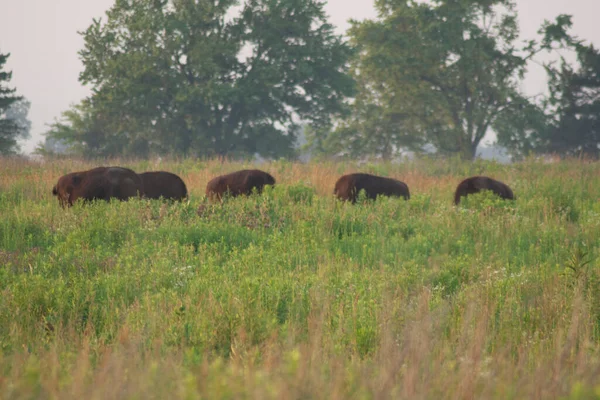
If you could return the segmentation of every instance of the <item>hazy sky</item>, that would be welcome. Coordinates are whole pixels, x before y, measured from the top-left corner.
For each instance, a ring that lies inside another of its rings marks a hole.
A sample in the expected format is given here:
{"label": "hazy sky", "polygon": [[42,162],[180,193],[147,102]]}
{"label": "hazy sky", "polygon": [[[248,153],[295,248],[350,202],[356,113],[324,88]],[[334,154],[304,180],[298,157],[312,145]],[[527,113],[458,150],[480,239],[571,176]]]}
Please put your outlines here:
{"label": "hazy sky", "polygon": [[[43,138],[41,134],[47,130],[47,126],[72,104],[76,103],[89,93],[89,88],[80,85],[77,78],[82,69],[77,53],[83,47],[83,41],[78,33],[89,26],[93,18],[103,17],[106,10],[113,4],[113,0],[2,0],[3,6],[0,15],[0,53],[11,53],[6,69],[14,71],[11,86],[18,88],[18,94],[25,96],[32,104],[29,115],[32,125],[32,138],[22,145],[25,152],[30,152]],[[552,19],[560,13],[572,14],[574,18],[574,32],[579,36],[600,45],[600,31],[597,27],[597,17],[600,13],[600,0],[517,0],[521,30],[523,38],[532,38],[544,19]],[[341,34],[348,28],[347,19],[375,18],[373,0],[329,0],[325,8]],[[546,77],[544,71],[533,65],[525,83],[525,90],[529,93],[537,93],[543,90]]]}

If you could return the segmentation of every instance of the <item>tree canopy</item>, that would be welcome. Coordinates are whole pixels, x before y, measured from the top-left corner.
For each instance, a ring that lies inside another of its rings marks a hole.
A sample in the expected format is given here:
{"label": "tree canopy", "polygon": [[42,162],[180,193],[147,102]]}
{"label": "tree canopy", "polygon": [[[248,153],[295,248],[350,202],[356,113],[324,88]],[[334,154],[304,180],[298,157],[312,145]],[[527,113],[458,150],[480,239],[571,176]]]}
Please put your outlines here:
{"label": "tree canopy", "polygon": [[248,0],[239,8],[235,0],[118,0],[108,12],[106,21],[96,20],[82,34],[86,44],[79,54],[85,67],[79,79],[93,88],[93,93],[84,105],[66,117],[86,123],[74,130],[73,125],[55,124],[49,132],[50,137],[59,136],[79,148],[85,154],[95,156],[122,154],[174,153],[184,155],[202,155],[259,154],[266,157],[290,156],[299,123],[305,121],[317,126],[329,123],[331,117],[341,112],[345,97],[352,93],[353,83],[346,70],[351,49],[334,31],[323,10],[323,2],[315,0]]}
{"label": "tree canopy", "polygon": [[598,160],[600,153],[600,53],[594,46],[577,43],[575,47],[579,68],[562,61],[560,67],[548,66],[550,95],[548,108],[549,126],[542,138],[541,151],[557,154],[563,156],[577,156],[584,155]]}
{"label": "tree canopy", "polygon": [[[378,18],[351,22],[347,43],[335,33],[323,10],[323,0],[224,0],[116,0],[105,21],[96,20],[82,33],[85,45],[79,53],[85,67],[79,81],[92,87],[92,94],[52,124],[47,134],[48,142],[68,147],[70,151],[92,157],[161,154],[213,156],[248,156],[256,154],[267,158],[293,156],[299,135],[309,152],[356,157],[372,156],[390,159],[407,150],[474,158],[482,139],[493,130],[499,143],[518,156],[534,153],[557,153],[564,156],[584,154],[599,158],[600,54],[596,48],[569,34],[571,16],[561,15],[541,27],[539,40],[520,41],[515,0],[375,0]],[[577,62],[546,63],[548,96],[526,97],[520,89],[529,64],[541,51],[570,50],[577,54]]]}
{"label": "tree canopy", "polygon": [[359,56],[352,62],[352,74],[357,81],[359,90],[353,105],[352,118],[342,122],[340,128],[332,134],[333,149],[352,151],[352,148],[363,148],[374,154],[386,157],[403,148],[419,150],[428,143],[441,153],[457,153],[468,159],[472,159],[480,142],[502,113],[510,113],[514,107],[527,101],[518,90],[518,84],[525,71],[528,57],[533,51],[533,42],[520,47],[516,43],[518,35],[517,17],[514,2],[509,0],[434,0],[426,3],[414,1],[378,0],[376,4],[379,14],[377,20],[354,21],[349,32],[353,44],[357,46]]}
{"label": "tree canopy", "polygon": [[[568,32],[573,23],[569,15],[559,15],[554,22],[545,22],[539,32],[544,35],[540,48],[560,55],[559,60],[544,63],[548,78],[548,94],[535,104],[521,107],[520,112],[503,119],[497,128],[499,143],[509,148],[514,155],[519,156],[530,154],[554,154],[562,157],[575,156],[584,156],[597,159],[600,155],[600,52],[592,44],[588,44]],[[575,61],[566,60],[568,55],[574,55]]]}

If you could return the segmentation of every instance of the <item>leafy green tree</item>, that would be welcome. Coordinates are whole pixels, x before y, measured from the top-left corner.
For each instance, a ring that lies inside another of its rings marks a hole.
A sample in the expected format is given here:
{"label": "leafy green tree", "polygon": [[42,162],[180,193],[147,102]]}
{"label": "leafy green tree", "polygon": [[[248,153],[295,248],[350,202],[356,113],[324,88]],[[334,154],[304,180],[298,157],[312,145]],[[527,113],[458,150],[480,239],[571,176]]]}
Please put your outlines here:
{"label": "leafy green tree", "polygon": [[[352,112],[347,115],[328,136],[323,142],[324,152],[354,159],[369,155],[379,157],[385,160],[389,160],[398,155],[403,148],[416,148],[423,145],[424,141],[417,136],[410,134],[410,128],[406,122],[406,114],[387,107],[389,99],[382,99],[382,93],[363,88],[359,90],[360,94],[354,101],[351,107]],[[357,83],[363,84],[361,77],[357,74]]]}
{"label": "leafy green tree", "polygon": [[600,158],[600,52],[591,44],[586,45],[583,41],[567,32],[572,26],[571,16],[561,14],[553,23],[546,22],[540,31],[544,36],[541,48],[549,51],[566,50],[576,54],[576,62],[569,62],[562,55],[559,61],[546,62],[545,66],[548,76],[548,95],[533,109],[527,109],[525,105],[518,114],[501,118],[502,122],[497,128],[499,142],[509,148],[513,154],[524,155],[531,153],[551,153],[563,157],[584,155],[591,158]]}
{"label": "leafy green tree", "polygon": [[349,33],[353,44],[358,47],[359,55],[352,64],[353,75],[357,81],[359,90],[350,121],[343,124],[337,135],[346,137],[347,148],[363,149],[367,154],[374,152],[386,157],[392,149],[407,148],[418,151],[425,144],[433,145],[440,153],[457,153],[467,159],[475,158],[477,146],[501,115],[508,115],[518,105],[528,101],[518,91],[518,85],[524,74],[528,58],[535,52],[533,41],[520,48],[515,44],[518,36],[517,15],[513,0],[433,0],[427,3],[407,0],[377,0],[376,5],[379,12],[379,19],[353,23]]}
{"label": "leafy green tree", "polygon": [[17,135],[19,139],[28,139],[30,136],[31,122],[28,118],[28,114],[31,106],[31,102],[23,98],[15,102],[7,109],[5,114],[7,119],[9,119],[15,122],[19,128],[18,135]]}
{"label": "leafy green tree", "polygon": [[[56,152],[56,150],[63,150],[67,153],[90,157],[106,157],[117,154],[134,147],[137,142],[127,142],[127,135],[110,135],[109,123],[103,118],[101,113],[95,113],[89,100],[85,100],[62,113],[61,117],[49,126],[49,130],[45,133],[46,143],[39,147],[36,151],[43,154]],[[139,148],[144,146],[138,143],[137,154],[147,155],[147,149]]]}
{"label": "leafy green tree", "polygon": [[29,122],[26,117],[29,107],[29,103],[23,100],[22,96],[15,96],[16,89],[8,87],[8,83],[12,77],[12,72],[7,72],[3,70],[10,54],[4,54],[0,53],[0,154],[14,154],[19,148],[17,140],[26,138],[29,133]]}
{"label": "leafy green tree", "polygon": [[[79,79],[94,90],[89,102],[91,120],[102,121],[102,133],[97,140],[101,148],[108,152],[108,143],[114,142],[111,152],[126,154],[144,152],[208,155],[257,154],[267,157],[291,155],[299,123],[305,121],[317,126],[328,124],[331,118],[342,110],[344,98],[352,93],[353,83],[347,72],[347,62],[352,50],[333,30],[323,10],[323,2],[315,0],[249,0],[244,3],[238,16],[232,17],[238,2],[234,0],[118,0],[108,12],[106,23],[96,20],[83,34],[85,46],[80,55],[85,68]],[[73,136],[89,153],[94,151],[89,143]]]}
{"label": "leafy green tree", "polygon": [[546,100],[543,99],[535,103],[527,100],[517,103],[511,112],[502,113],[496,118],[493,128],[497,135],[497,143],[507,149],[514,159],[518,159],[531,154],[542,153],[545,141],[544,137],[552,125],[549,117],[545,111],[545,106]]}
{"label": "leafy green tree", "polygon": [[600,153],[600,52],[592,45],[585,45],[578,43],[575,47],[579,68],[562,60],[560,67],[548,66],[550,95],[548,114],[552,119],[551,127],[547,131],[543,138],[544,142],[543,150],[547,152],[557,154],[561,156],[577,156],[584,155],[598,160]]}

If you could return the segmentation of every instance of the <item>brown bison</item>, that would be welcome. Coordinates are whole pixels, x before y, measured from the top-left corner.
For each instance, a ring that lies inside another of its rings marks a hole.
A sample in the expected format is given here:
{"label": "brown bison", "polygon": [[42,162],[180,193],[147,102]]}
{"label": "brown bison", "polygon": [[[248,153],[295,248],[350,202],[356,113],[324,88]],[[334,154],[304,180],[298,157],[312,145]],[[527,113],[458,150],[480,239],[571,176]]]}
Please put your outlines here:
{"label": "brown bison", "polygon": [[141,178],[133,171],[127,168],[115,167],[99,167],[90,170],[71,173],[61,177],[53,188],[52,192],[58,199],[62,207],[73,205],[77,199],[82,199],[88,201],[99,199],[107,201],[112,198],[116,198],[122,200],[137,196],[143,192],[143,188]]}
{"label": "brown bison", "polygon": [[361,190],[365,190],[367,198],[374,199],[379,195],[388,196],[402,197],[406,200],[410,199],[409,187],[403,182],[391,178],[387,178],[369,174],[361,173],[355,173],[342,176],[338,180],[335,185],[334,191],[334,195],[341,200],[349,201],[355,203]]}
{"label": "brown bison", "polygon": [[208,182],[206,189],[206,194],[209,199],[221,199],[228,192],[230,196],[249,195],[255,188],[259,194],[265,185],[275,185],[275,179],[269,174],[260,170],[241,170],[235,172],[217,177]]}
{"label": "brown bison", "polygon": [[161,198],[169,200],[176,200],[181,201],[187,198],[188,194],[186,185],[178,175],[164,171],[156,171],[152,172],[146,172],[139,174],[143,185],[143,197],[151,199],[157,199]]}
{"label": "brown bison", "polygon": [[516,199],[510,187],[502,182],[493,179],[485,176],[474,176],[464,180],[458,185],[455,193],[454,202],[457,206],[460,202],[462,197],[471,194],[477,193],[483,190],[490,190],[502,198],[511,200]]}

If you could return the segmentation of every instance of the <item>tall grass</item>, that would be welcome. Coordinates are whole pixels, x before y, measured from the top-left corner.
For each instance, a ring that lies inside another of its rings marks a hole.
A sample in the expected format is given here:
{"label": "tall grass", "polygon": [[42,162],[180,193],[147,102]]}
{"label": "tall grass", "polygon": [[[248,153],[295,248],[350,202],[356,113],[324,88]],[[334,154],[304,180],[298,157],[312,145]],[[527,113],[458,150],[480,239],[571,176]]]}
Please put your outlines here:
{"label": "tall grass", "polygon": [[[210,178],[249,165],[190,160],[109,162],[141,170],[168,170],[179,174],[189,186],[190,202],[167,204],[156,201],[103,202],[62,210],[50,190],[61,174],[97,165],[80,161],[28,162],[5,159],[0,162],[0,398],[274,398],[372,399],[389,398],[600,398],[600,275],[598,271],[600,228],[600,164],[571,161],[548,165],[533,160],[509,166],[484,162],[432,161],[365,165],[274,162],[260,166],[276,177],[279,185],[260,196],[231,199],[216,205],[204,204],[204,187]],[[399,178],[410,186],[411,201],[384,198],[351,206],[332,199],[333,184],[340,174],[359,170]],[[487,174],[510,184],[518,198],[508,203],[486,193],[468,197],[459,208],[451,203],[457,182],[472,174]]]}

